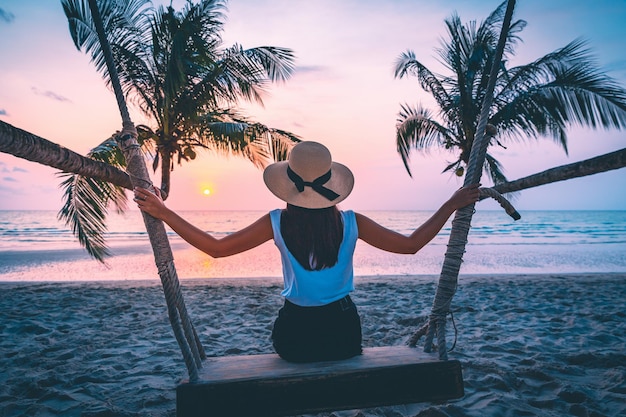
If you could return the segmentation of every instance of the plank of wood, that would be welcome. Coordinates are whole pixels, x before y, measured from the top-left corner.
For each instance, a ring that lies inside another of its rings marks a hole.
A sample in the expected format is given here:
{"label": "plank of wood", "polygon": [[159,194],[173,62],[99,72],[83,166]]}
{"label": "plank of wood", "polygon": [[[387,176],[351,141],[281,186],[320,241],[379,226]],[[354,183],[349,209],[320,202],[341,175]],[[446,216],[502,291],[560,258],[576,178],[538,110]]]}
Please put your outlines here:
{"label": "plank of wood", "polygon": [[464,393],[460,362],[454,360],[438,361],[437,356],[404,346],[365,348],[363,355],[346,360],[298,364],[286,362],[274,354],[217,357],[206,359],[198,381],[193,383],[185,381],[177,387],[177,417],[212,416],[232,416],[243,417],[284,416],[335,410],[351,409],[431,401],[440,401],[462,397]]}

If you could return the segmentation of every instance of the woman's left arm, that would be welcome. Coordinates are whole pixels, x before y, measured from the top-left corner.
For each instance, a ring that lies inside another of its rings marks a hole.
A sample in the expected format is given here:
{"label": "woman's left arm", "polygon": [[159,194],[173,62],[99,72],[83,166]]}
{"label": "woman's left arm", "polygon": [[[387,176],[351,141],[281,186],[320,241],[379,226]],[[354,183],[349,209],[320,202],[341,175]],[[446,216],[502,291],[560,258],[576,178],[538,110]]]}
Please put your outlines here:
{"label": "woman's left arm", "polygon": [[409,237],[386,228],[377,223],[371,219],[361,214],[356,213],[356,217],[359,233],[359,238],[371,245],[378,248],[389,252],[405,254],[414,254],[432,240],[442,228],[450,217],[457,209],[478,201],[479,197],[478,184],[474,184],[457,190],[450,199],[443,204],[431,217],[414,231]]}

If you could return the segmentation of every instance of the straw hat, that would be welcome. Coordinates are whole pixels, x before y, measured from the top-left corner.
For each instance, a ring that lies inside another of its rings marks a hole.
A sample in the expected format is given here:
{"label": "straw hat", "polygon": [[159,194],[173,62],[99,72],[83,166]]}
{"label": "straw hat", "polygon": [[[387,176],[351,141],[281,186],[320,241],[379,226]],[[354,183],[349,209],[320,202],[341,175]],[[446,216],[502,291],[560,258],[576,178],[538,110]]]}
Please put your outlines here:
{"label": "straw hat", "polygon": [[266,185],[270,191],[280,199],[290,204],[301,207],[314,209],[331,207],[346,199],[352,190],[354,183],[353,173],[344,165],[332,161],[330,151],[322,144],[311,141],[303,141],[293,147],[289,156],[289,160],[275,163],[267,167],[264,171],[263,177]]}

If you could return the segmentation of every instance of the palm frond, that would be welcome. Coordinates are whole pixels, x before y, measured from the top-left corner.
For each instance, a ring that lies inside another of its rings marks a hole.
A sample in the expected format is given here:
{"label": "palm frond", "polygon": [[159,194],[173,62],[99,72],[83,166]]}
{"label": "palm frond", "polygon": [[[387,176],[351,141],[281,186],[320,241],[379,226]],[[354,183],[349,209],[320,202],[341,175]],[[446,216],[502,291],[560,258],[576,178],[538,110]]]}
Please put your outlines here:
{"label": "palm frond", "polygon": [[420,106],[413,108],[407,105],[403,105],[397,119],[396,130],[396,148],[401,157],[408,174],[412,176],[409,165],[410,150],[414,148],[419,151],[426,151],[433,146],[440,146],[445,147],[446,143],[450,143],[454,140],[446,128],[434,120],[429,111]]}
{"label": "palm frond", "polygon": [[289,132],[283,130],[271,128],[259,123],[253,123],[246,131],[249,143],[243,150],[243,155],[259,168],[265,168],[269,163],[286,160],[291,149],[295,144],[300,141],[299,137]]}
{"label": "palm frond", "polygon": [[251,64],[242,47],[238,45],[234,45],[224,50],[220,60],[213,71],[206,80],[211,82],[216,96],[220,102],[226,104],[235,103],[239,97],[262,104],[262,97],[265,92],[265,87],[267,83],[267,79],[262,69],[257,66]]}
{"label": "palm frond", "polygon": [[[77,237],[79,242],[93,258],[104,263],[105,258],[111,255],[106,244],[105,234],[107,230],[106,221],[109,205],[113,203],[118,213],[123,213],[127,207],[127,198],[124,188],[112,184],[108,182],[74,174],[60,173],[60,177],[65,178],[59,186],[65,191],[63,195],[64,203],[58,214],[58,218],[70,226],[73,234]],[[107,163],[119,167],[125,167],[125,159],[112,136],[90,151],[88,157],[92,159]]]}
{"label": "palm frond", "polygon": [[539,59],[532,63],[509,70],[510,77],[494,100],[497,108],[491,120],[507,137],[530,138],[537,138],[542,135],[550,135],[567,153],[567,128],[574,125],[620,129],[626,127],[626,91],[611,78],[601,72],[594,63],[584,41],[578,39],[562,48]]}
{"label": "palm frond", "polygon": [[[142,38],[146,34],[147,22],[144,17],[148,15],[152,9],[150,0],[108,0],[98,2],[99,9],[103,22],[106,34],[115,56],[123,55],[123,51],[129,51],[136,50],[143,45]],[[87,0],[62,0],[62,6],[68,21],[70,34],[77,49],[84,50],[91,55],[91,59],[97,69],[102,75],[109,86],[110,81],[103,55]],[[120,70],[120,75],[124,76],[125,72]],[[121,62],[118,58],[116,62]]]}
{"label": "palm frond", "polygon": [[295,68],[295,57],[294,53],[291,49],[278,47],[266,46],[251,48],[241,51],[247,60],[249,65],[253,67],[261,68],[265,77],[272,81],[285,81],[289,79],[293,73]]}
{"label": "palm frond", "polygon": [[[255,166],[263,168],[271,161],[284,160],[292,146],[301,140],[298,136],[288,131],[269,127],[261,123],[251,121],[230,109],[207,113],[196,119],[193,129],[189,129],[184,139],[185,143],[219,153],[219,155],[244,157],[252,162]],[[178,160],[188,160],[183,154]]]}
{"label": "palm frond", "polygon": [[494,184],[498,184],[503,183],[508,181],[505,175],[504,175],[502,167],[499,161],[498,161],[491,155],[488,152],[485,156],[485,160],[484,171]]}
{"label": "palm frond", "polygon": [[622,129],[626,127],[626,90],[620,88],[614,80],[590,67],[587,63],[582,62],[554,73],[555,79],[543,88],[543,94],[556,102],[558,107],[562,109],[562,115],[564,122],[584,126]]}
{"label": "palm frond", "polygon": [[[491,33],[485,35],[492,39],[489,43],[495,48],[497,44],[498,35],[501,31],[501,27],[506,11],[507,1],[505,0],[490,14],[480,26],[478,30],[478,39],[486,40],[479,34],[484,31]],[[507,32],[507,35],[503,57],[514,54],[516,45],[521,39],[519,33],[523,31],[527,24],[525,20],[521,20],[512,21]]]}
{"label": "palm frond", "polygon": [[301,141],[300,137],[292,133],[279,129],[273,128],[269,130],[270,135],[269,140],[269,144],[271,151],[271,161],[276,162],[287,160],[290,152],[294,145]]}
{"label": "palm frond", "polygon": [[106,243],[105,236],[107,229],[106,223],[107,209],[109,202],[114,202],[119,211],[125,210],[127,201],[123,188],[115,186],[107,182],[73,174],[59,174],[62,178],[67,177],[60,185],[64,190],[64,204],[58,214],[59,219],[65,221],[66,225],[70,226],[73,234],[78,238],[79,242],[91,256],[100,262],[104,262],[105,258],[111,255]]}
{"label": "palm frond", "polygon": [[461,163],[462,165],[462,163],[461,159],[457,159],[457,160],[451,163],[450,163],[443,169],[442,173],[444,173],[453,170],[463,169]]}
{"label": "palm frond", "polygon": [[207,125],[213,135],[217,137],[224,138],[240,138],[241,140],[244,138],[244,134],[249,127],[249,123],[243,122],[235,122],[217,121],[208,123]]}
{"label": "palm frond", "polygon": [[450,107],[451,101],[449,95],[438,77],[416,59],[414,52],[409,50],[401,54],[396,60],[394,74],[395,78],[402,78],[408,75],[412,75],[417,77],[421,88],[425,91],[431,93],[441,108],[446,108]]}
{"label": "palm frond", "polygon": [[[261,123],[243,123],[232,123],[238,128],[244,127],[243,130],[227,135],[224,129],[228,127],[228,123],[220,124],[222,136],[213,140],[211,144],[211,147],[220,151],[246,158],[257,167],[262,168],[266,167],[268,163],[286,159],[290,150],[294,144],[300,141],[300,138],[292,133],[283,130],[271,128]],[[216,123],[211,126],[215,127]]]}

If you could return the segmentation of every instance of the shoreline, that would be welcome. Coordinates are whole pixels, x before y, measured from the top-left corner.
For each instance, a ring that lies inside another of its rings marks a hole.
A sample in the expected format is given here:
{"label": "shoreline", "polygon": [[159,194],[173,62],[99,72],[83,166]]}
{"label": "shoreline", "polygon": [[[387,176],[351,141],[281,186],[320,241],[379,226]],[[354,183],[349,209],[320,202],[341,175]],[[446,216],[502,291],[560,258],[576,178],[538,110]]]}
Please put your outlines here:
{"label": "shoreline", "polygon": [[[465,274],[461,272],[458,276],[459,286],[464,282],[469,283],[483,282],[487,283],[494,280],[511,279],[519,280],[558,281],[565,279],[590,280],[597,279],[626,279],[626,272],[574,272],[517,273],[509,272],[484,274],[480,273],[469,273]],[[61,280],[31,280],[25,281],[3,280],[0,273],[0,286],[43,285],[47,284],[56,285],[86,285],[117,287],[132,287],[161,286],[158,276],[153,279],[148,278],[128,279]],[[187,287],[211,285],[271,285],[282,284],[282,277],[278,276],[253,277],[244,276],[240,277],[214,277],[192,278],[179,278],[182,288]],[[379,282],[396,282],[404,284],[414,283],[419,284],[436,283],[439,279],[439,274],[391,274],[387,275],[354,275],[356,290],[359,284]]]}

